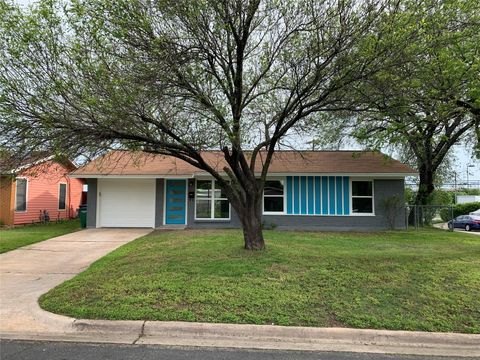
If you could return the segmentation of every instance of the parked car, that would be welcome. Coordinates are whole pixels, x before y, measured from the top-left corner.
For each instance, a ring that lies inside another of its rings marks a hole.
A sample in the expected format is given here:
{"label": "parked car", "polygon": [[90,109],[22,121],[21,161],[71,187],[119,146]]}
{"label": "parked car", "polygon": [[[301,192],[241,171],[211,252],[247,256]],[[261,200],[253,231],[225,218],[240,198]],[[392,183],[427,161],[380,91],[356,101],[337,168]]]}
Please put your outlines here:
{"label": "parked car", "polygon": [[469,231],[475,229],[480,229],[480,216],[470,215],[462,215],[460,216],[459,216],[453,220],[449,221],[448,224],[449,229],[457,228],[461,228],[467,230],[465,231]]}
{"label": "parked car", "polygon": [[480,216],[480,209],[477,210],[473,212],[470,212],[469,215],[471,215]]}

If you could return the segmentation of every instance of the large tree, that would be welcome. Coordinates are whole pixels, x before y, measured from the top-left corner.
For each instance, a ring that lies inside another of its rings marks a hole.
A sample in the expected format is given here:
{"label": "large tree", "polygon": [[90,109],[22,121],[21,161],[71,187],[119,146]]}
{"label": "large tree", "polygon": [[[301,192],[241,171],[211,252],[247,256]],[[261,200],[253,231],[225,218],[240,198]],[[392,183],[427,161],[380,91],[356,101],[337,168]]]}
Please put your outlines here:
{"label": "large tree", "polygon": [[[416,40],[403,48],[404,61],[395,68],[387,68],[377,73],[355,90],[357,105],[367,111],[344,114],[346,120],[340,125],[337,118],[330,122],[328,126],[338,128],[343,126],[343,132],[337,130],[333,135],[333,141],[338,141],[339,134],[352,136],[361,143],[372,148],[392,147],[419,170],[419,188],[414,203],[418,205],[429,205],[439,171],[446,166],[454,145],[462,143],[472,148],[480,157],[480,4],[477,0],[419,1],[405,1],[402,5],[402,15],[396,14],[398,20],[406,16],[417,20],[410,25],[418,35]],[[389,24],[400,33],[404,31],[404,23],[397,23],[395,19],[388,19]]]}
{"label": "large tree", "polygon": [[[110,148],[139,150],[174,156],[210,173],[225,192],[242,223],[246,249],[263,249],[265,245],[261,228],[261,204],[263,188],[273,154],[294,127],[315,114],[353,107],[351,98],[344,95],[352,88],[399,60],[389,38],[389,28],[381,19],[388,14],[393,17],[397,9],[396,2],[385,0],[300,0],[296,1],[260,0],[77,0],[62,4],[53,0],[43,0],[27,11],[0,0],[0,125],[2,146],[21,153],[34,148],[47,148],[69,155],[98,153]],[[202,157],[201,150],[221,149],[228,165],[219,172]]]}

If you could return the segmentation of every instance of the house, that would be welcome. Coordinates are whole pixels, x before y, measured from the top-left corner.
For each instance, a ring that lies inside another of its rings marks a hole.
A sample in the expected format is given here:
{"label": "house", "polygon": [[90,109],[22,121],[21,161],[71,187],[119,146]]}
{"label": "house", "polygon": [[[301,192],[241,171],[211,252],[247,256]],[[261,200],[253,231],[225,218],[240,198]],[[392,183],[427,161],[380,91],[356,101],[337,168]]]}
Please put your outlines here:
{"label": "house", "polygon": [[[383,204],[388,197],[399,196],[403,204],[405,176],[417,175],[413,169],[398,161],[376,152],[347,151],[277,151],[272,160],[263,197],[263,220],[266,226],[293,229],[344,230],[375,230],[388,228],[387,212]],[[74,171],[70,176],[86,179],[88,186],[87,227],[146,227],[183,226],[195,228],[241,227],[240,220],[211,175],[175,157],[120,151],[116,151],[107,154]],[[222,173],[226,163],[221,152],[209,151],[202,154],[209,164]],[[395,216],[395,228],[405,228],[405,212],[403,208],[397,208]]]}
{"label": "house", "polygon": [[80,179],[70,179],[67,174],[77,168],[71,161],[65,159],[61,160],[56,159],[52,156],[45,156],[35,155],[24,161],[13,169],[4,162],[0,168],[0,222],[4,225],[17,225],[44,221],[47,214],[51,221],[76,217],[76,211],[81,203],[84,181]]}

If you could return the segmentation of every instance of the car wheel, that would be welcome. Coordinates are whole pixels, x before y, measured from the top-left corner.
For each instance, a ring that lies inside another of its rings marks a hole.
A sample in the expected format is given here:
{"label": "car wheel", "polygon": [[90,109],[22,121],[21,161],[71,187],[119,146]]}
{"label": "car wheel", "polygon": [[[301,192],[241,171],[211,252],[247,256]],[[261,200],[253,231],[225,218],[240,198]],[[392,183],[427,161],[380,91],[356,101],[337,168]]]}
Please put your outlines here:
{"label": "car wheel", "polygon": [[471,229],[469,224],[467,224],[466,226],[465,224],[465,229],[466,231],[470,231]]}

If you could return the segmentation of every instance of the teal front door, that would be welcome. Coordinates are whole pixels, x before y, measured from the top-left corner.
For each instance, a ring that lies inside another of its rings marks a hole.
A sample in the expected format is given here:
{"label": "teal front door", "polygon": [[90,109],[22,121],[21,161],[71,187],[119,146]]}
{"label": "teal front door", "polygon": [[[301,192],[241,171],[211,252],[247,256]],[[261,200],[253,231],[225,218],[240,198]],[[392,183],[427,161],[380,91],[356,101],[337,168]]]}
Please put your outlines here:
{"label": "teal front door", "polygon": [[165,208],[166,208],[165,215],[165,224],[186,224],[186,192],[187,180],[176,180],[166,179],[166,194],[165,199],[166,203]]}

